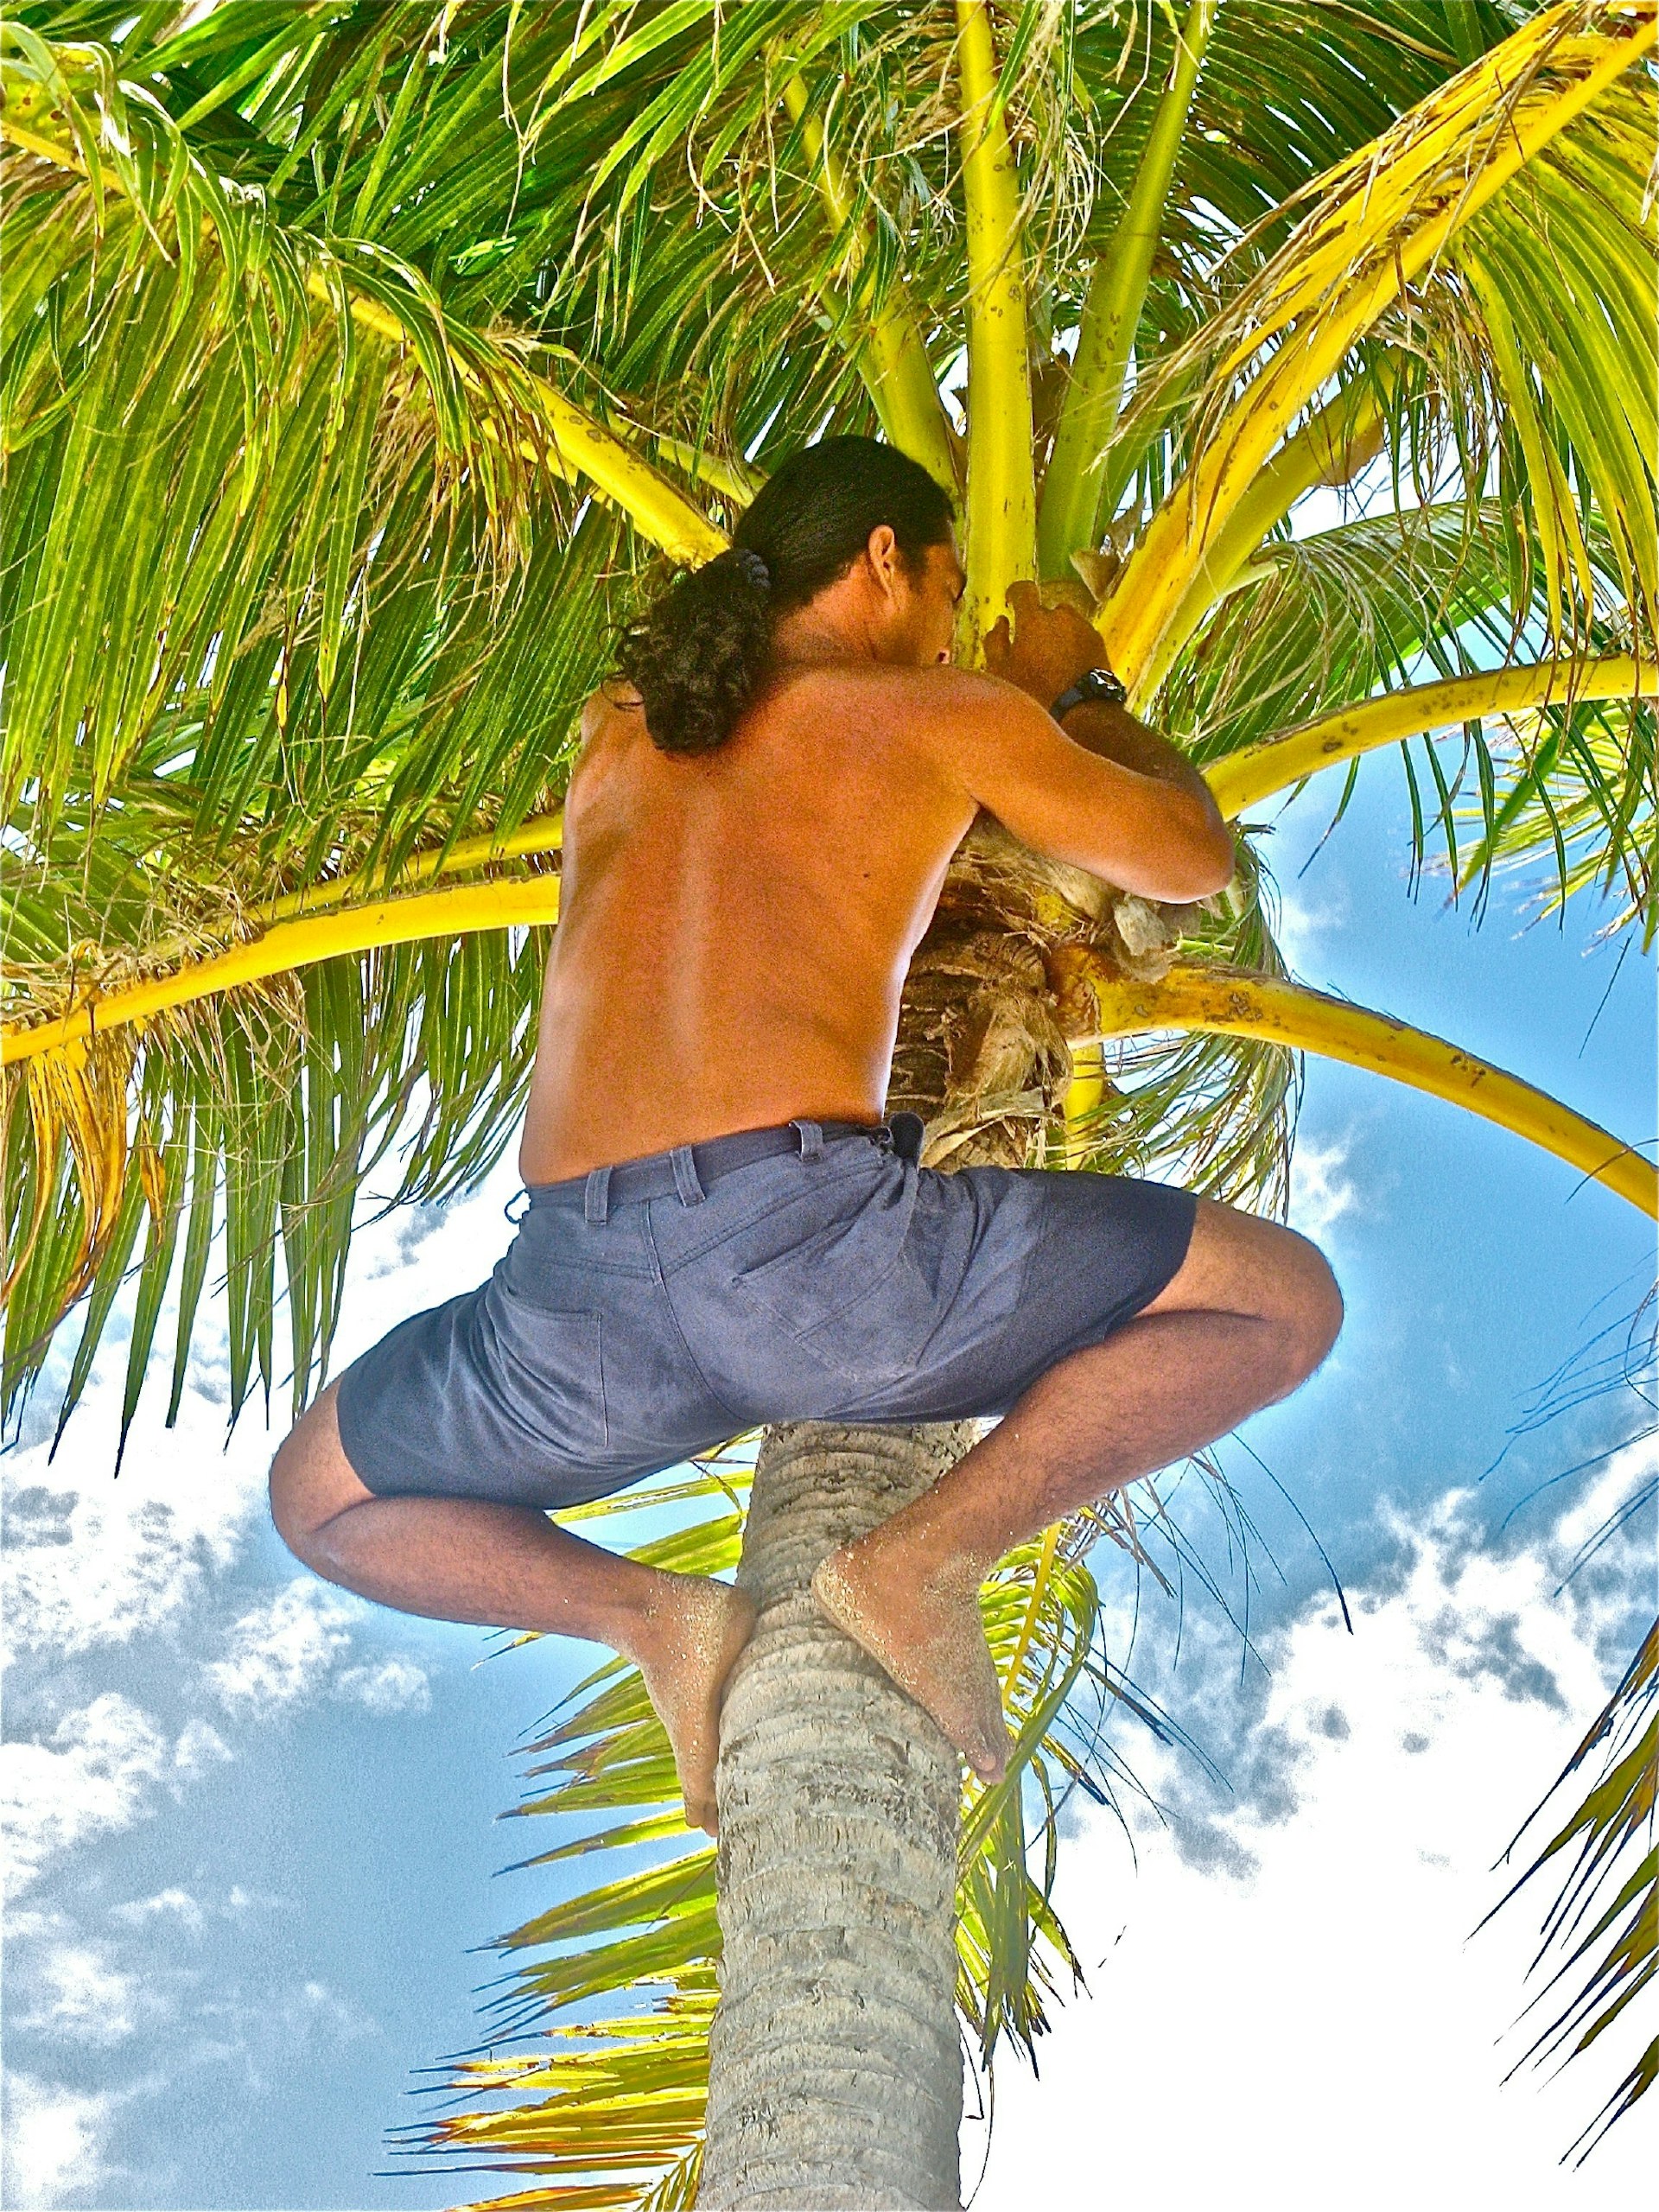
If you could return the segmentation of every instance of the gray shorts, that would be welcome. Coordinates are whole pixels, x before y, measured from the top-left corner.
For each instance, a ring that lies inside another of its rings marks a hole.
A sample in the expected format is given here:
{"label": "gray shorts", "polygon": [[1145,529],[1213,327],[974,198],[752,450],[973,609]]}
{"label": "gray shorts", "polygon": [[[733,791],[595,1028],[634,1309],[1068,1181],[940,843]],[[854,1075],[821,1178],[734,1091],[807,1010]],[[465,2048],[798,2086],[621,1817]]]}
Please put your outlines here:
{"label": "gray shorts", "polygon": [[802,1121],[686,1147],[556,1184],[532,1185],[513,1241],[486,1283],[402,1321],[341,1373],[336,1410],[345,1453],[365,1485],[379,1494],[461,1497],[553,1509],[612,1492],[761,1423],[809,1419],[906,1423],[1001,1414],[1056,1361],[1116,1330],[1166,1286],[1186,1255],[1198,1201],[1185,1187],[1126,1176],[982,1166],[946,1173],[918,1166],[921,1122],[903,1113],[877,1128]]}

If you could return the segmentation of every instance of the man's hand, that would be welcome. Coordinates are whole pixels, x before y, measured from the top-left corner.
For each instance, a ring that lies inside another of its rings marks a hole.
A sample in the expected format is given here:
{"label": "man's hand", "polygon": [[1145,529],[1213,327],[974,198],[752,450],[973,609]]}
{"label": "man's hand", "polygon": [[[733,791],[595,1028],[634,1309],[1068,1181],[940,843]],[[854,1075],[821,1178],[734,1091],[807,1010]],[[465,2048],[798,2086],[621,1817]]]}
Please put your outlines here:
{"label": "man's hand", "polygon": [[1066,604],[1045,608],[1036,584],[1023,581],[1011,586],[1007,598],[1014,619],[1012,634],[1007,615],[1001,616],[983,639],[986,671],[1020,688],[1046,709],[1088,669],[1103,664],[1105,655],[1101,635],[1079,611]]}

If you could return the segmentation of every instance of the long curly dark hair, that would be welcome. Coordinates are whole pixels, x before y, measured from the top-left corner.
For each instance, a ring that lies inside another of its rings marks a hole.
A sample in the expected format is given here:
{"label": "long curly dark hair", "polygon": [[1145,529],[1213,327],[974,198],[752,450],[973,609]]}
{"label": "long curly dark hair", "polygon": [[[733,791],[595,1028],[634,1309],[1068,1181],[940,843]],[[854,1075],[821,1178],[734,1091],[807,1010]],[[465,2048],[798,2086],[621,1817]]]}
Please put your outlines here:
{"label": "long curly dark hair", "polygon": [[615,671],[640,693],[650,738],[664,753],[696,754],[721,745],[766,677],[775,624],[836,579],[863,553],[872,531],[883,524],[891,527],[907,568],[919,569],[929,546],[947,542],[953,521],[951,497],[925,469],[892,446],[862,436],[839,436],[804,448],[780,465],[741,518],[731,550],[677,578],[621,636]]}

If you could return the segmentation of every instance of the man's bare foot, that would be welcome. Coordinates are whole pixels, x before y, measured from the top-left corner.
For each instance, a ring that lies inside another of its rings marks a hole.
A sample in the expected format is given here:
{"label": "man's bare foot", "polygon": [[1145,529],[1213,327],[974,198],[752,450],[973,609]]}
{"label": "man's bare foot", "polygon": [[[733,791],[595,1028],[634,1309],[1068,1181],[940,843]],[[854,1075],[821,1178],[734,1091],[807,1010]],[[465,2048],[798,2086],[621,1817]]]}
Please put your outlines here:
{"label": "man's bare foot", "polygon": [[977,1580],[967,1567],[951,1569],[923,1560],[879,1529],[829,1554],[812,1577],[811,1590],[822,1611],[873,1656],[895,1682],[926,1710],[983,1780],[998,1781],[1006,1770],[1009,1746],[998,1682],[978,1607]]}
{"label": "man's bare foot", "polygon": [[652,1702],[671,1738],[683,1796],[687,1825],[717,1832],[715,1779],[721,1693],[734,1663],[752,1634],[756,1616],[754,1603],[745,1592],[707,1577],[664,1573],[658,1598],[648,1611],[638,1659]]}

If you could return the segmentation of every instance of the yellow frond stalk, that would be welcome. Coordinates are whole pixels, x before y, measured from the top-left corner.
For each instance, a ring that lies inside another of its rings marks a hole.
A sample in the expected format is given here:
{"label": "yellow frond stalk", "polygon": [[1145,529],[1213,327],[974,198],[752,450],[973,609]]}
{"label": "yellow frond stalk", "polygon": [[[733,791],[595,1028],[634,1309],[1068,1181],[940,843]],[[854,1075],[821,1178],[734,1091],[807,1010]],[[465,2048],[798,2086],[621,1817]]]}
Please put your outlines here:
{"label": "yellow frond stalk", "polygon": [[1375,390],[1350,386],[1315,412],[1259,472],[1224,528],[1212,537],[1180,601],[1140,676],[1138,696],[1150,698],[1213,607],[1243,579],[1248,565],[1270,531],[1315,485],[1344,483],[1381,450],[1384,434],[1382,402]]}
{"label": "yellow frond stalk", "polygon": [[[564,817],[562,811],[531,818],[509,833],[486,832],[461,842],[445,856],[435,852],[412,855],[390,877],[379,868],[359,869],[347,875],[316,883],[243,911],[246,920],[263,928],[296,917],[328,912],[368,894],[385,899],[442,875],[464,873],[509,859],[562,849]],[[184,939],[175,938],[154,941],[142,949],[146,966],[189,959],[190,948]],[[115,994],[95,1002],[98,1029],[118,1025],[123,994]],[[3,1033],[3,1039],[35,1035],[34,1028],[17,1023]],[[0,1058],[22,1057],[0,1046]]]}
{"label": "yellow frond stalk", "polygon": [[490,882],[404,898],[385,899],[286,922],[245,944],[102,997],[92,995],[63,1014],[31,1026],[9,1025],[0,1031],[0,1064],[31,1059],[175,1007],[321,960],[428,938],[447,938],[480,930],[551,923],[558,917],[560,879],[551,874],[515,882]]}
{"label": "yellow frond stalk", "polygon": [[1065,577],[1072,553],[1095,546],[1103,476],[1172,179],[1199,71],[1216,21],[1218,0],[1190,0],[1170,74],[1160,98],[1126,207],[1109,248],[1095,266],[1083,309],[1073,364],[1045,478],[1039,516],[1039,558],[1045,578]]}
{"label": "yellow frond stalk", "polygon": [[1023,243],[1017,168],[998,92],[998,74],[988,6],[983,0],[957,0],[968,283],[969,431],[964,626],[969,658],[1006,608],[1009,585],[1036,575],[1034,436],[1029,372]]}
{"label": "yellow frond stalk", "polygon": [[251,910],[251,918],[267,924],[333,907],[369,891],[383,893],[405,889],[442,874],[462,873],[500,861],[563,849],[563,810],[530,818],[508,833],[488,831],[459,842],[445,856],[435,852],[413,855],[388,880],[378,869],[363,869],[340,878],[310,886]]}
{"label": "yellow frond stalk", "polygon": [[1480,208],[1655,42],[1656,0],[1607,0],[1589,16],[1579,0],[1565,0],[1534,17],[1329,175],[1322,203],[1299,226],[1262,278],[1248,330],[1211,377],[1217,390],[1274,338],[1278,346],[1173,490],[1119,573],[1098,619],[1114,664],[1137,700],[1147,697],[1146,671],[1210,547],[1228,523],[1269,455],[1361,336]]}
{"label": "yellow frond stalk", "polygon": [[1554,662],[1485,671],[1401,689],[1313,721],[1211,764],[1202,771],[1222,815],[1230,820],[1249,807],[1326,766],[1399,740],[1486,715],[1501,715],[1572,702],[1659,696],[1659,669],[1630,657],[1612,656],[1580,663]]}
{"label": "yellow frond stalk", "polygon": [[[518,443],[521,455],[551,468],[563,481],[583,475],[607,502],[625,514],[639,531],[677,562],[694,566],[714,557],[728,545],[726,536],[650,465],[541,377],[514,361],[515,375],[535,401],[546,430],[551,450],[526,439]],[[48,89],[6,72],[3,107],[0,109],[0,136],[57,166],[84,176],[88,173],[77,147],[50,130],[52,103]],[[343,284],[349,311],[359,327],[388,343],[409,344],[410,335],[390,308]],[[314,267],[306,281],[312,296],[327,303],[334,296],[326,273]],[[460,380],[475,391],[485,388],[483,381],[467,363],[456,363]],[[481,425],[484,436],[499,444],[501,434],[486,417]],[[105,183],[117,182],[112,171],[104,171]]]}
{"label": "yellow frond stalk", "polygon": [[1064,1122],[1063,1164],[1068,1168],[1079,1166],[1092,1145],[1087,1122],[1105,1095],[1106,1084],[1103,1046],[1098,1043],[1075,1045],[1072,1048],[1073,1074],[1063,1095],[1062,1106]]}
{"label": "yellow frond stalk", "polygon": [[[913,314],[895,285],[885,302],[870,315],[856,361],[887,440],[920,464],[946,489],[956,487],[958,467],[942,401]],[[818,189],[832,232],[838,235],[853,222],[853,204],[841,162],[828,141],[821,119],[809,111],[807,86],[798,74],[785,85],[783,100],[792,122],[801,126],[808,156],[817,171]]]}
{"label": "yellow frond stalk", "polygon": [[1581,1170],[1649,1215],[1659,1218],[1659,1170],[1635,1149],[1541,1090],[1446,1041],[1389,1016],[1293,982],[1216,964],[1179,963],[1155,983],[1122,978],[1096,957],[1087,957],[1079,966],[1098,1009],[1090,1039],[1166,1030],[1203,1030],[1255,1038],[1345,1062],[1448,1101],[1494,1122]]}

